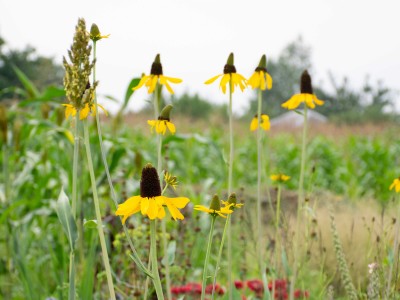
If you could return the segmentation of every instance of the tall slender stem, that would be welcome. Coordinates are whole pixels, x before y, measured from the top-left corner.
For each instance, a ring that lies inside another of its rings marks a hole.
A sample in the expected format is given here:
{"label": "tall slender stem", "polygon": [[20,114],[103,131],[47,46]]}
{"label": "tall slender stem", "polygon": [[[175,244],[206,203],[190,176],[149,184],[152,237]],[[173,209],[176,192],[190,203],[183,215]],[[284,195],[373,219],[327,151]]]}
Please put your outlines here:
{"label": "tall slender stem", "polygon": [[262,130],[261,126],[262,102],[262,90],[258,88],[258,103],[257,118],[258,122],[257,133],[257,236],[258,244],[257,246],[259,270],[263,283],[265,294],[269,300],[269,295],[268,282],[265,270],[265,265],[263,257],[264,256],[263,252],[262,229],[262,217],[261,194],[262,166]]}
{"label": "tall slender stem", "polygon": [[151,260],[154,286],[156,291],[157,297],[158,300],[163,300],[164,298],[160,279],[158,269],[157,253],[156,238],[156,220],[150,220],[150,227],[151,249]]}
{"label": "tall slender stem", "polygon": [[216,216],[212,216],[211,224],[210,229],[207,247],[206,254],[203,271],[202,281],[202,285],[201,300],[204,300],[205,298],[205,292],[207,276],[207,271],[209,260],[211,250],[212,240],[213,233]]}
{"label": "tall slender stem", "polygon": [[[98,134],[101,155],[111,193],[112,199],[116,208],[118,207],[118,202],[116,193],[113,184],[110,174],[108,164],[106,157],[103,143],[101,125],[99,116],[97,108],[97,94],[95,89],[94,94],[94,107],[96,118],[96,122]],[[130,235],[126,225],[122,223],[123,229],[129,245],[133,254],[132,258],[137,265],[142,270],[148,275],[150,273],[146,268],[140,258],[134,246]],[[96,63],[93,68],[93,85],[96,79]],[[94,59],[96,59],[96,42],[93,42],[93,49]]]}
{"label": "tall slender stem", "polygon": [[75,256],[74,258],[75,253],[73,249],[71,249],[70,254],[69,276],[69,295],[68,299],[70,300],[74,300],[75,298]]}
{"label": "tall slender stem", "polygon": [[[278,273],[277,271],[278,259],[279,248],[281,244],[279,228],[280,226],[280,214],[281,190],[281,184],[278,185],[276,212],[275,223],[275,236],[274,241],[275,239],[274,259],[273,265],[275,274],[274,282],[276,280]],[[275,282],[272,286],[272,295],[275,295]]]}
{"label": "tall slender stem", "polygon": [[304,109],[303,113],[304,117],[302,137],[301,162],[300,174],[298,192],[297,212],[295,233],[294,242],[294,255],[293,272],[290,285],[290,300],[294,300],[294,290],[296,281],[298,265],[299,248],[298,250],[300,232],[299,232],[301,213],[303,205],[304,199],[304,176],[306,160],[306,149],[307,127],[308,119],[307,115],[308,109],[306,104],[304,104]]}
{"label": "tall slender stem", "polygon": [[72,185],[72,210],[73,216],[76,220],[77,204],[77,187],[78,171],[79,149],[79,110],[78,110],[75,117],[74,139],[74,152],[73,156]]}
{"label": "tall slender stem", "polygon": [[[399,240],[400,222],[400,207],[398,204],[398,209],[396,225],[395,232],[395,236],[393,248],[393,260],[390,266],[389,271],[387,282],[387,287],[386,292],[385,299],[390,299],[391,291],[391,284],[393,271],[393,267],[396,259],[398,262],[398,254],[397,256]],[[398,203],[398,201],[395,202]]]}
{"label": "tall slender stem", "polygon": [[116,299],[112,277],[111,273],[111,269],[109,261],[106,243],[102,223],[99,200],[98,198],[96,182],[93,165],[90,147],[89,134],[87,120],[84,123],[84,141],[86,150],[88,165],[91,181],[91,186],[93,195],[93,199],[95,207],[95,211],[97,222],[97,228],[100,240],[101,247],[102,251],[102,256],[105,269],[110,296],[111,299],[114,300]]}
{"label": "tall slender stem", "polygon": [[[232,74],[229,83],[229,109],[228,113],[229,117],[229,141],[230,149],[229,154],[228,177],[228,198],[232,191],[232,186],[233,164],[234,153],[233,132],[233,123],[232,100],[232,84],[233,86],[232,78]],[[232,243],[231,222],[231,218],[227,218],[228,248],[228,278],[229,300],[233,300],[233,294],[232,273]]]}

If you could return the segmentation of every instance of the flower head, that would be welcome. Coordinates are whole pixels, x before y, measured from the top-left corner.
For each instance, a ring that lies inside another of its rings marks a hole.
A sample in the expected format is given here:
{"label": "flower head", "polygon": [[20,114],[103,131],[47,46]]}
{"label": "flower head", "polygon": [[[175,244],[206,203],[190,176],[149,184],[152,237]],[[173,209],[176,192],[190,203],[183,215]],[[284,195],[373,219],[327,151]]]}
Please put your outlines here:
{"label": "flower head", "polygon": [[90,38],[93,42],[97,42],[97,41],[102,39],[107,38],[111,35],[110,34],[106,35],[101,35],[101,34],[97,25],[93,23],[91,27],[90,33]]}
{"label": "flower head", "polygon": [[164,176],[164,181],[169,185],[175,190],[176,190],[176,186],[177,188],[179,182],[178,181],[176,176],[172,176],[170,172],[165,171]]}
{"label": "flower head", "polygon": [[222,199],[222,203],[226,206],[225,207],[229,208],[233,210],[235,210],[235,208],[240,208],[245,204],[241,203],[237,203],[237,200],[236,193],[231,193],[231,194],[228,199],[228,201],[223,201]]}
{"label": "flower head", "polygon": [[391,184],[389,188],[390,190],[395,189],[395,192],[398,193],[400,192],[400,177],[395,179],[394,180],[392,184]]}
{"label": "flower head", "polygon": [[217,80],[218,78],[222,76],[222,78],[220,82],[220,87],[225,95],[226,91],[226,86],[229,82],[230,86],[230,90],[232,94],[235,90],[235,86],[239,86],[242,92],[246,87],[246,79],[241,75],[237,73],[236,74],[236,69],[234,65],[234,57],[233,53],[231,53],[228,58],[227,62],[224,67],[223,74],[220,74],[213,77],[205,82],[205,84],[210,84]]}
{"label": "flower head", "polygon": [[169,77],[163,75],[163,71],[161,62],[160,61],[160,54],[157,54],[151,68],[150,75],[144,75],[137,86],[132,89],[136,90],[140,88],[144,85],[147,87],[148,91],[149,94],[153,93],[155,90],[157,83],[164,85],[171,94],[175,94],[171,87],[169,83],[169,82],[177,84],[182,82],[182,80],[177,78]]}
{"label": "flower head", "polygon": [[290,110],[296,109],[300,104],[304,102],[309,108],[314,109],[316,105],[320,106],[324,104],[324,101],[318,99],[314,93],[313,95],[313,90],[312,85],[311,78],[306,69],[302,74],[301,76],[300,91],[301,89],[300,94],[296,94],[292,96],[289,100],[282,104],[282,107],[286,108]]}
{"label": "flower head", "polygon": [[160,114],[160,115],[157,120],[149,120],[147,121],[148,123],[151,127],[151,132],[155,126],[155,129],[156,133],[165,135],[167,128],[173,135],[176,131],[175,125],[170,121],[170,112],[173,107],[172,105],[166,105],[168,106],[164,107]]}
{"label": "flower head", "polygon": [[[86,103],[84,107],[84,108],[79,111],[79,120],[86,119],[89,115],[90,114],[94,116],[96,115],[96,111],[94,108],[95,103]],[[65,113],[65,117],[67,120],[70,116],[73,117],[76,115],[77,111],[75,107],[73,105],[69,104],[61,104],[66,107]],[[101,108],[106,115],[108,115],[108,113],[102,105],[98,104],[97,103],[97,107]]]}
{"label": "flower head", "polygon": [[226,218],[226,214],[230,214],[234,211],[230,209],[230,205],[228,206],[221,207],[221,204],[218,196],[214,195],[210,204],[209,208],[206,207],[201,205],[195,205],[194,209],[208,213],[213,217],[220,216],[224,218]]}
{"label": "flower head", "polygon": [[258,88],[262,90],[271,89],[273,81],[271,76],[270,75],[267,71],[266,64],[266,57],[267,56],[263,55],[260,60],[259,64],[255,71],[252,75],[247,82],[254,89]]}
{"label": "flower head", "polygon": [[128,198],[125,202],[119,205],[115,215],[124,216],[122,221],[124,224],[128,217],[140,211],[144,215],[152,220],[156,218],[163,219],[165,216],[164,206],[166,206],[174,220],[179,219],[184,219],[184,217],[179,210],[185,207],[189,201],[189,198],[183,197],[169,198],[161,195],[161,190],[160,181],[156,169],[151,164],[147,164],[142,171],[140,186],[140,195]]}
{"label": "flower head", "polygon": [[284,174],[280,174],[282,173],[278,174],[272,174],[270,177],[272,181],[280,182],[284,182],[288,181],[291,177]]}
{"label": "flower head", "polygon": [[[264,130],[266,131],[270,130],[270,125],[269,116],[265,114],[261,114],[260,127]],[[257,130],[259,122],[257,113],[253,118],[250,125],[250,130],[253,131]]]}

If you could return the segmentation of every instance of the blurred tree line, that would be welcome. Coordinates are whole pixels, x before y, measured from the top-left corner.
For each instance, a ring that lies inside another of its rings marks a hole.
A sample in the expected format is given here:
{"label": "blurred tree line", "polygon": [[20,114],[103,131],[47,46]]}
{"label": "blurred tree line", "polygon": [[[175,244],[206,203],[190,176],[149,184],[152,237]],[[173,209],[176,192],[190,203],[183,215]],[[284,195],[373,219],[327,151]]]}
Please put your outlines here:
{"label": "blurred tree line", "polygon": [[39,55],[33,47],[28,46],[21,50],[15,49],[10,49],[7,45],[5,40],[0,37],[0,101],[7,99],[23,99],[27,94],[23,92],[24,88],[23,82],[21,82],[21,78],[16,70],[20,70],[33,84],[38,90],[44,90],[51,86],[56,86],[61,87],[63,84],[64,70],[61,65],[56,64],[53,58],[50,58]]}
{"label": "blurred tree line", "polygon": [[[329,77],[329,89],[324,88],[314,79],[313,83],[314,91],[319,99],[325,100],[325,104],[316,110],[336,122],[356,123],[361,122],[391,121],[395,116],[394,109],[395,93],[381,82],[372,84],[367,76],[362,89],[356,90],[351,87],[348,79],[344,78],[339,80],[330,72]],[[44,57],[37,54],[35,49],[29,46],[22,50],[9,49],[4,41],[0,36],[0,101],[6,99],[21,99],[25,96],[20,92],[23,84],[15,69],[20,69],[39,91],[53,85],[62,87],[64,71],[60,65],[56,64],[52,58]],[[287,111],[280,105],[294,94],[299,92],[299,81],[301,73],[307,68],[313,74],[313,68],[311,60],[311,49],[301,37],[286,46],[277,58],[268,58],[267,68],[274,81],[272,90],[263,91],[263,111],[274,117]],[[174,96],[166,100],[174,105],[174,112],[197,118],[206,118],[216,113],[226,117],[226,105],[215,105],[196,94],[185,94],[178,96]],[[245,116],[253,116],[256,111],[257,102],[255,92]]]}

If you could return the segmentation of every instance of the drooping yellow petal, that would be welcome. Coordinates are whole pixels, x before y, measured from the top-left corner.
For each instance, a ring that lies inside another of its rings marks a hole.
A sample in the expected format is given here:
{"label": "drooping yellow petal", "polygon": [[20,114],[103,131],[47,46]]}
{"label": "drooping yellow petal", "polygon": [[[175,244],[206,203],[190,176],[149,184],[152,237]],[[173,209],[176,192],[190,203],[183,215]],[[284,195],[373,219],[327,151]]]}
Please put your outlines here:
{"label": "drooping yellow petal", "polygon": [[138,90],[140,88],[149,80],[150,76],[148,75],[144,76],[143,76],[140,81],[138,85],[135,87],[131,89],[135,91]]}
{"label": "drooping yellow petal", "polygon": [[260,73],[260,86],[259,86],[261,90],[265,90],[266,88],[266,82],[265,75],[266,73],[262,71],[258,72]]}
{"label": "drooping yellow petal", "polygon": [[149,205],[147,211],[147,215],[149,218],[149,219],[153,220],[158,216],[159,212],[159,205],[157,205],[156,200],[154,198],[150,198],[149,201]]}
{"label": "drooping yellow petal", "polygon": [[159,76],[157,75],[151,75],[150,83],[148,92],[149,94],[153,93],[156,87],[158,80]]}
{"label": "drooping yellow petal", "polygon": [[90,108],[88,103],[86,103],[83,109],[80,111],[79,116],[80,120],[86,119],[88,116],[90,112]]}
{"label": "drooping yellow petal", "polygon": [[167,122],[166,124],[168,128],[169,131],[173,134],[175,134],[176,130],[175,125],[171,122]]}
{"label": "drooping yellow petal", "polygon": [[164,76],[162,75],[166,80],[172,83],[177,84],[182,82],[182,79],[170,77]]}
{"label": "drooping yellow petal", "polygon": [[304,100],[302,98],[301,94],[295,94],[287,101],[281,105],[281,106],[290,110],[296,109]]}
{"label": "drooping yellow petal", "polygon": [[157,123],[157,120],[148,120],[147,122],[151,127],[151,132],[153,132],[154,125],[155,127]]}
{"label": "drooping yellow petal", "polygon": [[126,219],[130,216],[140,211],[140,203],[142,198],[139,196],[134,196],[129,198],[128,198],[125,202],[119,205],[117,210],[115,214],[118,216],[123,216],[122,224],[123,223],[125,223]]}
{"label": "drooping yellow petal", "polygon": [[174,91],[173,90],[165,78],[165,76],[164,78],[161,74],[160,79],[160,84],[165,85],[165,86],[169,92],[170,94],[174,94]]}
{"label": "drooping yellow petal", "polygon": [[226,92],[226,86],[229,81],[230,83],[230,78],[231,78],[230,74],[224,74],[221,80],[220,84],[220,88],[221,88],[223,93],[225,94]]}
{"label": "drooping yellow petal", "polygon": [[235,73],[234,72],[236,79],[236,81],[240,88],[242,92],[243,92],[246,87],[246,80],[241,74]]}
{"label": "drooping yellow petal", "polygon": [[253,131],[257,130],[258,124],[258,119],[255,117],[254,117],[251,122],[250,126],[250,130]]}
{"label": "drooping yellow petal", "polygon": [[303,100],[309,108],[313,109],[315,108],[314,99],[314,95],[310,94],[301,94],[304,100]]}
{"label": "drooping yellow petal", "polygon": [[261,117],[261,128],[265,130],[266,131],[268,131],[270,129],[270,125],[269,116],[264,114],[262,114]]}
{"label": "drooping yellow petal", "polygon": [[70,104],[61,104],[66,107],[65,113],[65,117],[67,120],[70,116],[74,117],[75,116],[77,112],[74,106]]}
{"label": "drooping yellow petal", "polygon": [[249,77],[248,84],[254,89],[259,87],[259,72],[255,71],[257,72],[254,72],[250,78]]}
{"label": "drooping yellow petal", "polygon": [[219,77],[223,75],[224,74],[220,74],[218,75],[217,75],[211,78],[206,81],[205,80],[205,84],[210,84],[217,80]]}
{"label": "drooping yellow petal", "polygon": [[150,202],[148,197],[143,197],[141,200],[141,211],[142,215],[146,215],[148,211],[149,206],[149,202]]}
{"label": "drooping yellow petal", "polygon": [[324,101],[319,99],[314,95],[314,103],[320,106],[322,106],[324,103]]}
{"label": "drooping yellow petal", "polygon": [[163,120],[159,120],[157,123],[156,127],[156,131],[157,133],[162,134],[164,135],[166,131],[166,127],[167,128],[165,123],[167,122]]}
{"label": "drooping yellow petal", "polygon": [[211,211],[209,208],[202,205],[195,205],[194,209],[197,210],[205,212],[210,213]]}
{"label": "drooping yellow petal", "polygon": [[160,220],[164,218],[166,214],[165,211],[164,207],[162,206],[158,206],[159,208],[157,216],[158,220],[159,218]]}
{"label": "drooping yellow petal", "polygon": [[273,84],[273,80],[271,76],[269,75],[271,74],[266,73],[267,88],[270,90],[271,89]]}

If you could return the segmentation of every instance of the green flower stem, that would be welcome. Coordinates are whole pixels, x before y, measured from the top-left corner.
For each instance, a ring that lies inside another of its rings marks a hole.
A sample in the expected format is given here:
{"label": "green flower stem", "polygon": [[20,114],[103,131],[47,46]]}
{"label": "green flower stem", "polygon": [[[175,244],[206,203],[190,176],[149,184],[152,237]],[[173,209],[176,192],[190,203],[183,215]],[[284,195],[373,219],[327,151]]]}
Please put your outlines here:
{"label": "green flower stem", "polygon": [[70,254],[69,274],[69,295],[68,299],[70,300],[74,300],[75,298],[75,258],[75,254],[74,250],[71,249]]}
{"label": "green flower stem", "polygon": [[[95,89],[94,94],[94,109],[95,111],[97,128],[100,147],[102,160],[104,165],[107,178],[111,193],[112,199],[116,208],[118,208],[118,202],[116,193],[112,182],[106,157],[103,143],[101,126],[97,106],[97,94]],[[139,268],[148,276],[150,275],[150,271],[145,267],[138,254],[134,246],[130,235],[126,225],[121,222],[124,230],[125,235],[132,252],[132,258]],[[96,79],[96,63],[93,68],[93,84]],[[94,59],[96,59],[96,42],[93,42],[93,51]]]}
{"label": "green flower stem", "polygon": [[257,136],[257,189],[257,228],[258,242],[257,253],[258,251],[259,270],[263,283],[264,290],[268,300],[269,298],[268,280],[266,276],[264,259],[263,258],[263,254],[262,231],[261,233],[262,225],[262,217],[261,194],[261,190],[262,168],[262,130],[261,125],[262,103],[262,90],[258,88],[258,106],[257,117],[258,121]]}
{"label": "green flower stem", "polygon": [[113,283],[111,272],[111,269],[108,256],[107,249],[104,232],[103,230],[102,221],[99,202],[97,191],[96,181],[94,171],[91,153],[90,146],[88,125],[86,120],[84,123],[84,141],[86,150],[89,172],[90,172],[91,184],[93,195],[93,199],[94,203],[97,222],[97,226],[102,252],[102,256],[105,269],[106,273],[107,281],[111,299],[114,300],[116,299]]}
{"label": "green flower stem", "polygon": [[151,249],[151,260],[153,276],[153,281],[157,296],[157,300],[163,300],[164,298],[160,279],[158,269],[157,253],[156,238],[156,220],[150,220],[150,227]]}
{"label": "green flower stem", "polygon": [[[228,177],[228,198],[232,191],[232,185],[233,163],[234,154],[233,131],[233,124],[232,101],[232,78],[230,78],[229,85],[229,108],[228,112],[229,118],[229,136],[230,150],[229,154]],[[233,299],[232,263],[232,241],[231,222],[231,218],[227,216],[226,226],[227,224],[228,246],[228,270],[227,268],[228,276],[228,280],[229,300]]]}
{"label": "green flower stem", "polygon": [[[398,260],[398,249],[399,241],[400,221],[400,207],[398,204],[398,210],[396,223],[395,234],[395,238],[393,248],[393,260],[391,264],[390,265],[388,277],[387,282],[387,287],[386,292],[385,299],[390,299],[391,293],[391,286],[393,270],[393,267],[396,262],[395,260]],[[400,197],[396,197],[399,198],[396,200],[399,200]],[[399,203],[399,201],[395,201],[397,202],[395,203]]]}
{"label": "green flower stem", "polygon": [[227,217],[223,231],[223,233],[221,239],[220,246],[218,254],[218,256],[214,273],[213,281],[212,298],[213,300],[214,298],[215,288],[217,279],[217,275],[219,270],[219,267],[222,255],[223,248],[226,235],[227,229],[231,215],[232,214],[228,214]]}
{"label": "green flower stem", "polygon": [[75,118],[74,139],[74,145],[73,164],[72,185],[72,210],[73,216],[76,220],[77,202],[77,183],[78,171],[79,149],[79,118],[79,111],[78,109]]}
{"label": "green flower stem", "polygon": [[206,254],[203,271],[202,283],[201,300],[204,300],[205,298],[205,292],[207,276],[207,270],[210,256],[212,241],[212,239],[214,228],[216,216],[212,216],[211,224],[210,229],[207,247]]}
{"label": "green flower stem", "polygon": [[[280,218],[281,212],[280,208],[281,200],[281,185],[280,183],[278,184],[277,199],[276,214],[275,221],[276,219],[275,226],[275,236],[274,241],[275,239],[274,260],[273,265],[275,273],[275,279],[277,278],[278,274],[277,270],[278,260],[278,255],[279,251],[278,247],[281,245],[279,229],[280,225]],[[273,284],[272,289],[272,295],[275,295],[275,284]]]}
{"label": "green flower stem", "polygon": [[298,250],[300,232],[299,232],[301,212],[303,206],[304,198],[304,178],[306,159],[306,149],[307,127],[308,120],[307,115],[308,109],[306,104],[304,104],[304,111],[303,113],[304,117],[302,137],[302,142],[301,165],[299,183],[298,191],[297,214],[294,242],[294,260],[293,265],[292,276],[290,286],[290,300],[294,300],[294,292],[297,274],[298,264],[299,248]]}

